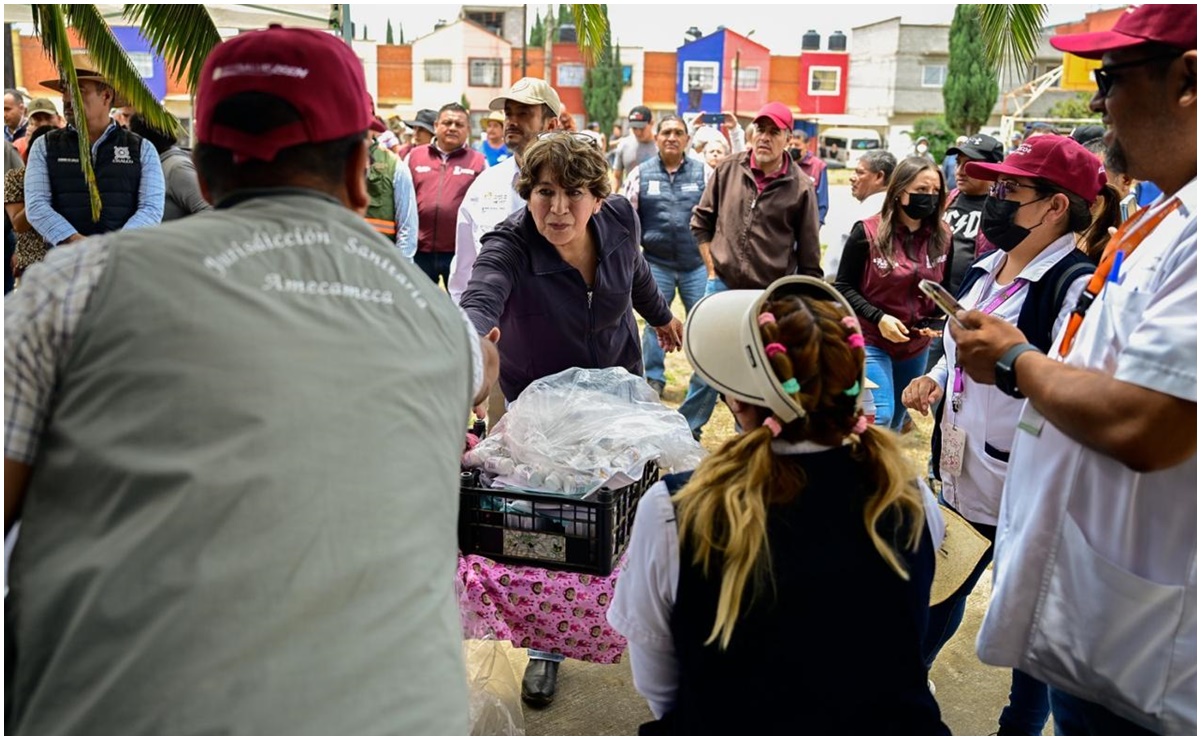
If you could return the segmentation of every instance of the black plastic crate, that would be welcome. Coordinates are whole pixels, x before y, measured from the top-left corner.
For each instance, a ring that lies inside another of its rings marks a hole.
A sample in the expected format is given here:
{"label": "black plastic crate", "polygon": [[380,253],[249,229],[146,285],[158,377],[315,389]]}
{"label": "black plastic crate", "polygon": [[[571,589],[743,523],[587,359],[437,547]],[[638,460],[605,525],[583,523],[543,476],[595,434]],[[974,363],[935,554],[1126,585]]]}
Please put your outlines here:
{"label": "black plastic crate", "polygon": [[461,488],[458,535],[460,549],[465,554],[477,554],[502,562],[589,573],[608,576],[617,564],[628,543],[638,503],[643,494],[659,477],[658,465],[653,461],[647,463],[640,480],[617,490],[601,489],[581,499],[547,494],[480,488],[478,471],[464,472]]}

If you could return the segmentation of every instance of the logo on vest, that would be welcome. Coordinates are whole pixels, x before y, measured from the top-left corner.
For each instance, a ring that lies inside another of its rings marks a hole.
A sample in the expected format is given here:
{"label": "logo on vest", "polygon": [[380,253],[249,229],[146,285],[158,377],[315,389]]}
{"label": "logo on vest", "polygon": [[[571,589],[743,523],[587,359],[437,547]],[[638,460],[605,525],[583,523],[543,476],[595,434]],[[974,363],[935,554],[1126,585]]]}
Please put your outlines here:
{"label": "logo on vest", "polygon": [[432,168],[426,165],[418,165],[414,167],[414,168],[417,173],[426,173],[430,172]]}
{"label": "logo on vest", "polygon": [[116,146],[114,149],[113,164],[133,164],[135,163],[130,155],[129,147]]}
{"label": "logo on vest", "polygon": [[475,170],[470,168],[466,168],[456,165],[451,175],[468,175],[473,176],[477,174]]}

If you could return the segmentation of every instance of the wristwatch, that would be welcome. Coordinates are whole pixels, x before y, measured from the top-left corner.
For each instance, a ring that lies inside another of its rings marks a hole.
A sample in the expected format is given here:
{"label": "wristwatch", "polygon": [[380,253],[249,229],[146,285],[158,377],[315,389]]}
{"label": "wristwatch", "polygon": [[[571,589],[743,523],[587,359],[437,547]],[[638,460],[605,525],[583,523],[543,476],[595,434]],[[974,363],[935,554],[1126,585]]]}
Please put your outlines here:
{"label": "wristwatch", "polygon": [[1042,352],[1038,347],[1029,343],[1022,343],[1012,347],[1005,352],[995,364],[995,385],[1004,393],[1015,398],[1025,398],[1018,387],[1014,366],[1017,358],[1022,354],[1029,351]]}

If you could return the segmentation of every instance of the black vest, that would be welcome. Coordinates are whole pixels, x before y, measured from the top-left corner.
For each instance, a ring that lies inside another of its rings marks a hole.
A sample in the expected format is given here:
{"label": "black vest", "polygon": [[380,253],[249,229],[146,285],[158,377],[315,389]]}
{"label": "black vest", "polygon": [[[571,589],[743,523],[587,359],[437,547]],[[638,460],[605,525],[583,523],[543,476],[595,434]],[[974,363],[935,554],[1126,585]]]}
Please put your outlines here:
{"label": "black vest", "polygon": [[138,209],[141,174],[141,137],[119,127],[108,135],[96,150],[92,162],[102,203],[99,221],[93,221],[88,190],[79,159],[78,133],[71,127],[46,134],[46,166],[51,185],[52,207],[80,234],[86,236],[120,230]]}
{"label": "black vest", "polygon": [[640,164],[640,186],[638,196],[638,213],[642,228],[642,245],[647,259],[660,265],[680,271],[695,270],[704,264],[690,228],[690,221],[693,209],[698,204],[705,189],[704,164],[686,155],[674,178],[668,175],[658,155]]}
{"label": "black vest", "polygon": [[[927,670],[920,650],[927,619],[934,555],[930,536],[924,533],[918,552],[901,551],[911,573],[908,582],[896,574],[876,551],[864,527],[863,510],[867,495],[867,471],[847,447],[794,457],[805,470],[806,488],[790,503],[769,508],[768,533],[774,588],[765,585],[756,601],[744,594],[739,620],[728,649],[704,644],[714,624],[720,587],[720,557],[713,564],[709,578],[693,561],[691,544],[681,541],[679,582],[670,622],[679,673],[676,706],[662,720],[642,726],[643,734],[709,735],[912,734],[948,734],[927,686]],[[887,541],[895,538],[896,527],[881,520],[879,530]],[[664,479],[670,488],[679,481],[671,476]]]}

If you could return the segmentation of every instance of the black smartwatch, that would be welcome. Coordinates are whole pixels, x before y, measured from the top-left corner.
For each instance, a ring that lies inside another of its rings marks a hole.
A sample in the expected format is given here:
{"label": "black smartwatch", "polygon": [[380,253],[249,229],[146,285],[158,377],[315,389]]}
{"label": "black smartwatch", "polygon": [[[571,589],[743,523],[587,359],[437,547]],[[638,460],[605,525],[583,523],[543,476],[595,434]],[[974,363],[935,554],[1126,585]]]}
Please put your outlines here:
{"label": "black smartwatch", "polygon": [[1017,358],[1022,354],[1029,351],[1042,352],[1038,347],[1029,343],[1022,343],[1009,348],[999,359],[995,365],[995,385],[1004,393],[1012,397],[1021,399],[1025,397],[1018,388],[1014,366]]}

